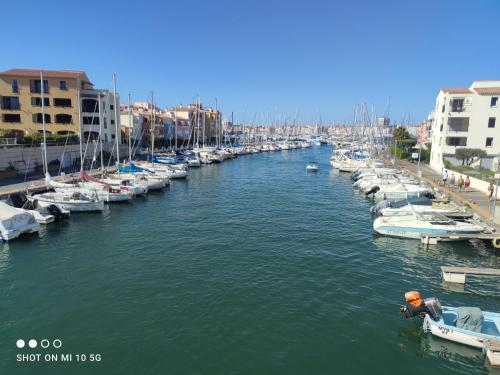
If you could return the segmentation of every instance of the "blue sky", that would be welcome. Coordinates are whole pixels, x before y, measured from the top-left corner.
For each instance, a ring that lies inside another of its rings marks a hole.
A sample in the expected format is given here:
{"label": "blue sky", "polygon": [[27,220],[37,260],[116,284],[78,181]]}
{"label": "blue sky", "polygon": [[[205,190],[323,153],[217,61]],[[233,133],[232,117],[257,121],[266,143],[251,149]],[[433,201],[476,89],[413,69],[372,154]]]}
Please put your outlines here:
{"label": "blue sky", "polygon": [[277,112],[290,123],[297,113],[298,122],[317,122],[320,115],[323,123],[352,121],[355,105],[359,103],[373,104],[378,114],[384,114],[391,97],[390,115],[393,120],[411,119],[420,122],[433,107],[436,94],[440,87],[468,86],[475,79],[500,79],[500,0],[467,1],[463,0],[375,1],[275,1],[271,0],[151,1],[50,1],[42,2],[30,0],[2,2],[2,21],[0,25],[4,38],[4,46],[0,60],[0,70],[18,67],[85,70],[98,88],[110,88],[112,72],[117,74],[119,91],[124,100],[130,91],[133,101],[147,100],[150,90],[154,89],[157,104],[162,107],[195,101],[198,94],[206,105],[214,105],[217,97],[220,107],[227,113],[234,111],[236,120],[275,120]]}

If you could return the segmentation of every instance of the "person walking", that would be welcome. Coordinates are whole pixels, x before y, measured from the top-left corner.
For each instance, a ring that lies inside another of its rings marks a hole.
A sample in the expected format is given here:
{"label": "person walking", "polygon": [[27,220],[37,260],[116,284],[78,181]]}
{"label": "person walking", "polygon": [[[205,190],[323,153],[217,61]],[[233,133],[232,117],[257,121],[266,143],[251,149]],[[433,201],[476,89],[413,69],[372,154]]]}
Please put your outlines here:
{"label": "person walking", "polygon": [[445,169],[443,172],[442,177],[443,181],[443,185],[446,186],[446,184],[448,177],[448,171]]}
{"label": "person walking", "polygon": [[465,189],[468,192],[470,192],[470,182],[471,184],[469,176],[467,176],[464,183]]}
{"label": "person walking", "polygon": [[490,181],[490,183],[488,187],[489,199],[489,201],[492,201],[493,200],[494,186],[493,181]]}
{"label": "person walking", "polygon": [[456,180],[455,177],[454,173],[452,173],[452,174],[449,181],[450,186],[452,189],[455,185]]}
{"label": "person walking", "polygon": [[462,176],[463,175],[460,175],[457,181],[457,185],[460,191],[461,190],[462,190],[464,186],[464,180]]}

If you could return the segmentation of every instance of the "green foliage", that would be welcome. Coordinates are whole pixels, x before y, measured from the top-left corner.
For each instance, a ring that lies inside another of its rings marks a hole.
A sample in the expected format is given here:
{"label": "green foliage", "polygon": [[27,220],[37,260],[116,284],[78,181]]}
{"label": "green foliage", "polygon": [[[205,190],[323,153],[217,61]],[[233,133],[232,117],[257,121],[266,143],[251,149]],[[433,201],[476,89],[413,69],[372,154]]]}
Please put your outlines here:
{"label": "green foliage", "polygon": [[403,127],[396,127],[393,131],[393,139],[399,141],[400,141],[412,138],[411,137],[407,129]]}
{"label": "green foliage", "polygon": [[487,155],[485,151],[481,149],[473,148],[457,148],[455,151],[455,155],[456,159],[461,160],[462,160],[462,165],[465,166],[469,166],[477,159],[479,159],[486,156]]}

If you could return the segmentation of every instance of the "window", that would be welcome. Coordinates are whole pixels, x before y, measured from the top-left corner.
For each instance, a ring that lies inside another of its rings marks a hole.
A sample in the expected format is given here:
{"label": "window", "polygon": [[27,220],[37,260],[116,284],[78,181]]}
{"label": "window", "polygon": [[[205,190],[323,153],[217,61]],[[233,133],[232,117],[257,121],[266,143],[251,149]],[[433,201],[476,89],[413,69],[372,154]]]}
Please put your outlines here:
{"label": "window", "polygon": [[446,112],[445,111],[445,104],[443,104],[442,107],[442,113]]}
{"label": "window", "polygon": [[498,97],[492,97],[490,103],[490,107],[497,107],[498,101]]}
{"label": "window", "polygon": [[492,137],[488,137],[486,138],[486,142],[485,146],[488,147],[492,147],[493,145],[493,139]]}
{"label": "window", "polygon": [[71,99],[63,98],[54,98],[53,100],[54,106],[59,107],[70,107],[72,106]]}
{"label": "window", "polygon": [[96,115],[96,117],[90,116],[84,116],[82,119],[84,125],[99,125],[99,119]]}
{"label": "window", "polygon": [[65,90],[65,91],[69,89],[67,89],[67,85],[66,81],[60,81],[59,84],[60,90]]}
{"label": "window", "polygon": [[103,118],[103,125],[104,129],[107,129],[107,119],[105,118]]}
{"label": "window", "polygon": [[451,104],[452,106],[451,112],[463,112],[464,110],[464,99],[453,99]]}
{"label": "window", "polygon": [[20,108],[19,98],[17,97],[3,96],[2,99],[2,109],[7,110],[19,110]]}
{"label": "window", "polygon": [[20,114],[4,114],[3,117],[3,121],[6,122],[17,123],[21,122]]}
{"label": "window", "polygon": [[[31,103],[33,106],[37,106],[41,107],[41,97],[32,97],[31,99]],[[50,106],[50,103],[49,98],[44,98],[44,106]]]}
{"label": "window", "polygon": [[467,146],[467,137],[447,137],[446,140],[446,145],[451,146]]}
{"label": "window", "polygon": [[72,122],[72,116],[67,114],[56,114],[55,117],[55,123],[62,124],[71,124]]}
{"label": "window", "polygon": [[82,102],[82,112],[84,112],[93,113],[98,112],[98,104],[96,99],[83,99]]}
{"label": "window", "polygon": [[115,134],[111,134],[111,137],[114,141],[115,138]]}
{"label": "window", "polygon": [[15,93],[19,93],[18,81],[15,78],[12,82],[12,92]]}
{"label": "window", "polygon": [[[36,113],[34,114],[33,115],[33,121],[34,123],[38,123],[42,124],[43,123],[42,118],[42,113]],[[45,123],[51,123],[51,118],[49,114],[45,114]]]}
{"label": "window", "polygon": [[488,121],[488,128],[495,128],[496,118],[494,117],[490,117]]}
{"label": "window", "polygon": [[110,110],[114,110],[114,105],[110,105]]}
{"label": "window", "polygon": [[115,120],[113,119],[111,119],[110,122],[113,126],[115,124]]}
{"label": "window", "polygon": [[[41,93],[41,81],[39,80],[30,80],[30,92],[33,93]],[[43,80],[43,92],[48,94],[49,90],[48,80]]]}

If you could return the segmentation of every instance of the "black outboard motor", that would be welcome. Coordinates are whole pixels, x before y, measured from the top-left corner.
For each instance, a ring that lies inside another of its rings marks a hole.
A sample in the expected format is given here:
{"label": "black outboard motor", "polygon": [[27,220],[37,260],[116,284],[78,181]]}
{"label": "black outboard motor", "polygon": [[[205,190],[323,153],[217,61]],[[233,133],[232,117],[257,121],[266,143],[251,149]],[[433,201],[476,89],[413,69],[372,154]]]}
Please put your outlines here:
{"label": "black outboard motor", "polygon": [[17,192],[19,193],[14,193],[9,196],[11,197],[9,197],[11,201],[13,206],[17,208],[27,208],[25,207],[24,207],[27,201],[27,198],[25,194],[21,192]]}
{"label": "black outboard motor", "polygon": [[424,196],[430,199],[436,199],[435,193],[434,195],[432,192],[428,192],[430,193],[426,193]]}
{"label": "black outboard motor", "polygon": [[380,213],[381,210],[391,207],[391,202],[387,200],[382,200],[370,208],[370,212],[374,214],[376,214]]}
{"label": "black outboard motor", "polygon": [[371,194],[373,194],[373,195],[377,193],[380,189],[381,188],[377,185],[374,186],[364,194],[367,196]]}
{"label": "black outboard motor", "polygon": [[68,213],[64,213],[55,205],[51,204],[46,207],[49,214],[54,216],[54,217],[56,221],[60,221],[64,219],[68,219],[69,218],[69,214]]}
{"label": "black outboard motor", "polygon": [[438,299],[434,298],[430,298],[422,299],[420,293],[417,291],[411,291],[404,294],[407,305],[400,308],[400,310],[404,318],[408,318],[417,317],[424,318],[427,313],[433,320],[437,320],[442,314],[442,307]]}

